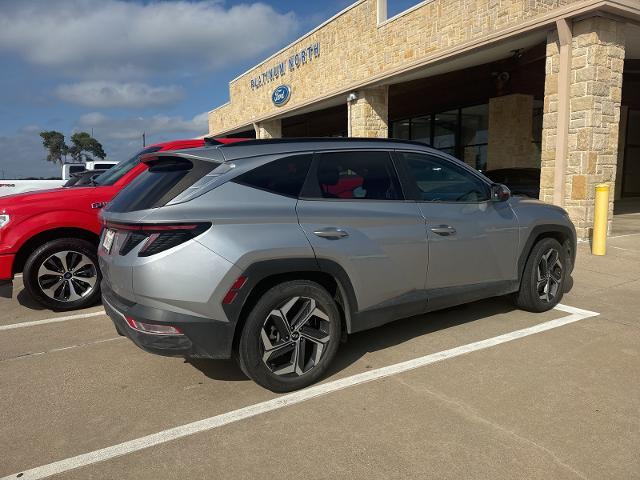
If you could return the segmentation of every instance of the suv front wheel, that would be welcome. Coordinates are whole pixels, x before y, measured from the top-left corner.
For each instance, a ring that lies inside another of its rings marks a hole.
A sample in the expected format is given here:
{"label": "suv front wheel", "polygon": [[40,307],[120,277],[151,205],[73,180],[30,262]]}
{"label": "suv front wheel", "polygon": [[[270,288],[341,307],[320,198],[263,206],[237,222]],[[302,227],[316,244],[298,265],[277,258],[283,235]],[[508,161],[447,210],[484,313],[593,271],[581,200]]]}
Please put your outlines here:
{"label": "suv front wheel", "polygon": [[304,280],[297,280],[283,283],[272,288],[263,295],[249,313],[239,343],[238,358],[242,371],[258,384],[274,392],[286,392],[303,388],[318,381],[325,373],[329,365],[335,356],[340,342],[341,332],[341,317],[335,302],[326,290],[317,283]]}
{"label": "suv front wheel", "polygon": [[526,263],[519,291],[516,295],[515,304],[522,309],[533,312],[543,312],[552,309],[561,301],[564,291],[569,264],[567,252],[556,239],[544,238],[535,244]]}
{"label": "suv front wheel", "polygon": [[97,303],[100,298],[100,275],[95,245],[87,241],[79,239],[64,238],[50,241],[36,249],[28,258],[25,264],[23,274],[25,287],[29,294],[42,305],[57,311],[67,311],[89,307]]}

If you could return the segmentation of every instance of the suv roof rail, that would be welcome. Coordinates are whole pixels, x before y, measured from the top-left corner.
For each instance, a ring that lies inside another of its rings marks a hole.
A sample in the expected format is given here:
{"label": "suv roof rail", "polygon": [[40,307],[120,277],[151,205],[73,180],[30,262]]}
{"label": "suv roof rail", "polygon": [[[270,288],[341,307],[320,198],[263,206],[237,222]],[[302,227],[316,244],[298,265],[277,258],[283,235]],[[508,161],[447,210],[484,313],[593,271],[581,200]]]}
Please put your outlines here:
{"label": "suv roof rail", "polygon": [[[302,137],[298,138],[292,137],[287,138],[263,139],[248,140],[241,142],[221,145],[221,148],[227,148],[247,146],[282,144],[305,143],[332,143],[336,142],[371,143],[386,142],[413,145],[424,147],[430,147],[430,145],[422,142],[388,138],[342,137]],[[210,143],[210,145],[220,145],[220,142],[216,143]],[[212,138],[211,140],[216,140]]]}

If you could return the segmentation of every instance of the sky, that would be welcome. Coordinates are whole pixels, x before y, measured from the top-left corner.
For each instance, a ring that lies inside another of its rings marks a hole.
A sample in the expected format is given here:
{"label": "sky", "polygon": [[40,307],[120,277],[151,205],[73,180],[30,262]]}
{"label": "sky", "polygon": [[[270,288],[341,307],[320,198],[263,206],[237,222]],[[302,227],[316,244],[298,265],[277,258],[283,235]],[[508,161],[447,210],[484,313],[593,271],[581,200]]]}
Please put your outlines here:
{"label": "sky", "polygon": [[[174,139],[196,137],[207,133],[207,111],[228,101],[228,82],[351,4],[355,0],[263,0],[259,2],[227,0],[0,0],[0,178],[59,176],[60,167],[45,161],[46,155],[38,132],[57,129],[69,138],[77,130],[92,133],[102,143],[109,159],[124,161],[142,147],[142,132],[146,132],[147,144]],[[406,0],[390,0],[390,10],[402,8],[419,2]]]}

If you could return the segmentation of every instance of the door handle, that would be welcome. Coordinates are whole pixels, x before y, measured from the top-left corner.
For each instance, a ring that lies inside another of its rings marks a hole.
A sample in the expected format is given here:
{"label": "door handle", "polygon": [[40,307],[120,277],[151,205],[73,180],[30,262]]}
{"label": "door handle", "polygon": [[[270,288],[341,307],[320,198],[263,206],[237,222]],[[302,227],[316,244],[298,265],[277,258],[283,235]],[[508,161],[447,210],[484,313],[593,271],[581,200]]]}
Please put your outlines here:
{"label": "door handle", "polygon": [[328,227],[322,229],[316,230],[313,232],[316,236],[332,240],[336,240],[344,238],[350,236],[347,232],[341,229],[334,227]]}
{"label": "door handle", "polygon": [[434,227],[430,229],[431,231],[432,232],[441,236],[449,236],[454,235],[456,234],[456,230],[454,227],[446,225],[440,225]]}

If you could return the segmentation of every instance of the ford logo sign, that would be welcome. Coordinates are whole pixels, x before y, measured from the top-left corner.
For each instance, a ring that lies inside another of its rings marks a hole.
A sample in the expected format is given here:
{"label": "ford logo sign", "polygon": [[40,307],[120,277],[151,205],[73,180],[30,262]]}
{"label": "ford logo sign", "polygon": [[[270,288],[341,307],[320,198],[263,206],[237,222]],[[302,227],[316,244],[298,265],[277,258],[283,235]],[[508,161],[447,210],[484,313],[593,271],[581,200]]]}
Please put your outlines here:
{"label": "ford logo sign", "polygon": [[281,85],[274,90],[272,96],[272,101],[274,105],[279,107],[285,105],[289,100],[291,96],[291,88],[286,85]]}

